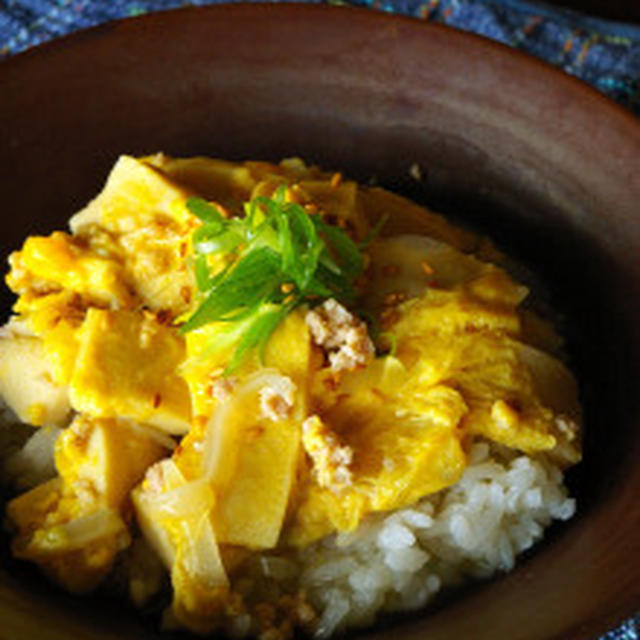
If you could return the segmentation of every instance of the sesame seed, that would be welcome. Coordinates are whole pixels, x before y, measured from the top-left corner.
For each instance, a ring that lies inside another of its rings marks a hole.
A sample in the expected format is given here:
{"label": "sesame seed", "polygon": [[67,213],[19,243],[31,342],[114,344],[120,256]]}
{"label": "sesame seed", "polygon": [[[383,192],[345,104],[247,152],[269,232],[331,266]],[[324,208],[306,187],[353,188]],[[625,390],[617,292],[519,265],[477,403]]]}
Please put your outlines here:
{"label": "sesame seed", "polygon": [[190,303],[192,295],[191,290],[188,286],[183,286],[180,290],[180,294],[183,300],[186,304]]}
{"label": "sesame seed", "polygon": [[421,268],[424,274],[427,275],[431,275],[435,273],[435,271],[433,267],[425,260],[424,259],[421,263]]}
{"label": "sesame seed", "polygon": [[406,293],[399,291],[391,292],[386,295],[384,299],[385,305],[394,305],[398,304],[406,299]]}

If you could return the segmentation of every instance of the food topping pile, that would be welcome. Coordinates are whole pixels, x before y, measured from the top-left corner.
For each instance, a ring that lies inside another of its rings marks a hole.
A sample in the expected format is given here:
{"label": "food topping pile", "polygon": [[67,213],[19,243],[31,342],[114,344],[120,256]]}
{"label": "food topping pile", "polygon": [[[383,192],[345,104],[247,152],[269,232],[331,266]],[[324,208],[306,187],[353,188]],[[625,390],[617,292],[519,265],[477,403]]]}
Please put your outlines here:
{"label": "food topping pile", "polygon": [[[161,560],[171,582],[170,622],[206,634],[251,610],[250,634],[274,630],[263,603],[250,604],[237,585],[247,563],[261,553],[298,554],[333,535],[352,535],[376,513],[393,513],[456,485],[470,464],[471,449],[483,442],[510,455],[542,456],[561,469],[580,461],[580,411],[574,378],[558,357],[561,343],[550,324],[527,308],[528,290],[499,266],[502,256],[485,241],[419,206],[377,187],[364,187],[291,158],[277,165],[259,162],[235,163],[205,158],[173,159],[161,154],[140,159],[124,156],[117,161],[102,192],[70,220],[70,231],[31,237],[11,257],[7,285],[18,295],[11,319],[0,333],[0,395],[19,422],[37,428],[30,440],[48,437],[56,473],[7,503],[13,555],[33,562],[68,591],[84,594],[107,582],[130,550],[142,544]],[[287,600],[288,624],[312,630],[318,614],[295,587]],[[140,588],[132,596],[141,603],[153,595]]]}

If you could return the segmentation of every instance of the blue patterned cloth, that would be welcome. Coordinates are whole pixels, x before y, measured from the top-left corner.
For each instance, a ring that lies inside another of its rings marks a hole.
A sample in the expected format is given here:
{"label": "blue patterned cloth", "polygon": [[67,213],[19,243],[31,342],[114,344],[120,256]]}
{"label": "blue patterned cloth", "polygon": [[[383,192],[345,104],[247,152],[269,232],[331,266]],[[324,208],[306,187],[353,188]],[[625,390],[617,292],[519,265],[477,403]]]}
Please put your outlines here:
{"label": "blue patterned cloth", "polygon": [[[640,116],[640,26],[595,19],[566,10],[560,10],[541,3],[522,0],[327,0],[334,3],[359,5],[390,12],[396,12],[474,32],[523,50],[539,57],[592,85]],[[217,0],[107,0],[0,0],[0,59],[55,37],[113,19],[183,6],[213,4]],[[324,0],[306,0],[319,3]]]}
{"label": "blue patterned cloth", "polygon": [[[327,0],[335,4],[350,4],[403,14],[430,21],[438,22],[486,36],[539,57],[590,84],[640,116],[640,26],[602,20],[549,6],[543,3],[519,0]],[[217,0],[104,0],[0,0],[0,59],[56,37],[117,18],[140,15],[149,12],[189,5],[199,6],[213,4]],[[640,615],[603,636],[600,640],[640,640]],[[306,0],[319,3],[324,0]]]}

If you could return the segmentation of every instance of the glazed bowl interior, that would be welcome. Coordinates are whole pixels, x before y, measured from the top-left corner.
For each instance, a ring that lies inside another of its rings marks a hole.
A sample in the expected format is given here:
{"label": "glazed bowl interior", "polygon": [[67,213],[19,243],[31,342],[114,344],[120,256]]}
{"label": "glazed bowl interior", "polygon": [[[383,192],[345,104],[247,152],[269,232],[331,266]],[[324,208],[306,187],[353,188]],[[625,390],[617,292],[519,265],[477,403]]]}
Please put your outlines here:
{"label": "glazed bowl interior", "polygon": [[[575,520],[552,529],[544,543],[526,556],[512,573],[443,600],[428,617],[423,613],[392,619],[358,635],[371,638],[456,638],[538,640],[590,638],[640,608],[639,490],[640,406],[635,387],[640,364],[640,179],[634,167],[640,157],[640,126],[634,118],[581,84],[527,57],[471,35],[375,12],[321,7],[236,5],[168,12],[98,28],[23,54],[0,66],[0,119],[6,132],[0,140],[0,187],[3,256],[19,246],[25,235],[63,228],[70,215],[97,193],[117,155],[162,151],[175,156],[200,154],[233,159],[279,159],[293,154],[362,181],[371,180],[449,214],[456,220],[491,235],[502,249],[533,269],[549,287],[551,304],[563,323],[570,361],[580,380],[586,419],[584,462],[567,477],[580,506]],[[0,617],[5,627],[2,640],[160,638],[154,623],[114,603],[85,599],[82,606],[43,583],[31,569],[9,561],[4,539],[0,586]],[[390,221],[391,230],[416,230],[419,222]],[[4,289],[1,306],[7,316],[12,298]],[[420,182],[409,176],[413,164],[420,166]]]}

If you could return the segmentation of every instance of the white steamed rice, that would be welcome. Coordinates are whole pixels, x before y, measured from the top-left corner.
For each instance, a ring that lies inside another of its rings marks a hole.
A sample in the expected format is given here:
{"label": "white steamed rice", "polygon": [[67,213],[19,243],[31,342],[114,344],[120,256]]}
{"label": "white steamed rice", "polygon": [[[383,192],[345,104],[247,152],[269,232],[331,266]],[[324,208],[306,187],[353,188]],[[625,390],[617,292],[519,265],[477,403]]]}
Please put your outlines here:
{"label": "white steamed rice", "polygon": [[[424,607],[442,588],[459,585],[467,578],[485,579],[497,572],[512,570],[517,555],[529,548],[542,537],[544,530],[554,519],[566,520],[575,513],[575,499],[569,498],[559,468],[544,458],[534,459],[479,442],[471,449],[470,464],[456,486],[424,499],[417,504],[393,513],[369,516],[355,532],[331,536],[301,551],[287,555],[268,553],[256,555],[246,577],[237,579],[237,586],[249,600],[277,600],[281,588],[302,590],[319,616],[314,626],[314,635],[322,639],[342,629],[371,625],[378,613],[414,610]],[[241,636],[251,621],[238,619],[235,634]]]}

